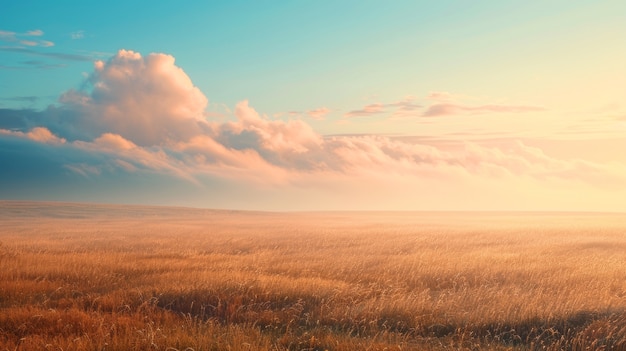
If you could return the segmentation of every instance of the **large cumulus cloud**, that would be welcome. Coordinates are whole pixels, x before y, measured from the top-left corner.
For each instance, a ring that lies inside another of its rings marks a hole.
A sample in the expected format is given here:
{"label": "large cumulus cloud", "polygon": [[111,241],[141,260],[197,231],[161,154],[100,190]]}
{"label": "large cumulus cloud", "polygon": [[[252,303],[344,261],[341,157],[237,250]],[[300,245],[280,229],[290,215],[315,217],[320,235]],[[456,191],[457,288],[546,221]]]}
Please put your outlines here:
{"label": "large cumulus cloud", "polygon": [[122,50],[106,62],[96,61],[93,72],[80,90],[69,90],[60,97],[58,104],[43,111],[9,111],[0,121],[0,154],[6,170],[0,176],[5,184],[21,173],[37,172],[36,167],[15,166],[17,161],[31,158],[59,177],[102,180],[134,174],[146,179],[169,177],[199,189],[212,188],[212,184],[228,184],[234,195],[236,187],[283,188],[298,193],[297,189],[330,190],[328,199],[339,196],[343,190],[351,194],[378,193],[378,198],[384,198],[386,189],[392,189],[397,194],[434,196],[433,186],[455,188],[458,194],[448,194],[448,200],[474,194],[476,185],[489,190],[490,183],[497,182],[503,188],[532,184],[535,190],[559,184],[581,184],[588,188],[621,184],[625,180],[626,170],[622,164],[597,164],[581,160],[563,160],[550,157],[541,150],[516,141],[498,147],[476,143],[467,143],[455,148],[442,148],[434,144],[410,142],[377,135],[345,136],[322,136],[302,120],[273,119],[259,113],[246,101],[239,102],[230,121],[215,121],[206,117],[207,99],[169,54],[152,54],[143,56],[135,52]]}
{"label": "large cumulus cloud", "polygon": [[199,89],[193,85],[190,78],[176,64],[173,56],[162,54],[151,54],[144,57],[132,51],[122,50],[107,62],[96,61],[95,69],[88,81],[91,90],[85,91],[70,90],[61,97],[60,101],[68,108],[77,114],[83,130],[92,134],[99,134],[109,132],[117,134],[142,146],[161,145],[168,142],[186,140],[201,133],[204,121],[203,114],[208,101]]}

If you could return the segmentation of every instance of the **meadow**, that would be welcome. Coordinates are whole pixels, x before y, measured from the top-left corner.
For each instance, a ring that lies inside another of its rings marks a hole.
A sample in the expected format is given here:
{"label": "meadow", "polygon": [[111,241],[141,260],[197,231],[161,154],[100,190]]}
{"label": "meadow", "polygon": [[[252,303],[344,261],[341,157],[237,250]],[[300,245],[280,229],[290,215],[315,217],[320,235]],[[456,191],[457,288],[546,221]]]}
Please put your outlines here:
{"label": "meadow", "polygon": [[626,350],[626,214],[592,213],[299,212],[295,213],[246,212],[179,208],[19,202],[4,201],[0,203],[0,350],[489,350]]}

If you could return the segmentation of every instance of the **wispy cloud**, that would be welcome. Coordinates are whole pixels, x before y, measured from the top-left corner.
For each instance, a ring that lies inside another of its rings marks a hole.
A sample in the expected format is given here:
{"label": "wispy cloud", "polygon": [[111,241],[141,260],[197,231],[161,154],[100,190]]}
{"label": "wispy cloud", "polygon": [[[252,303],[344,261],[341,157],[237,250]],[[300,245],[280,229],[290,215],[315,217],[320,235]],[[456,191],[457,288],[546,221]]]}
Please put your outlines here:
{"label": "wispy cloud", "polygon": [[49,41],[43,41],[45,40],[38,41],[24,40],[20,40],[19,43],[26,46],[34,47],[38,46],[45,47],[49,47],[54,46],[54,43],[53,43]]}
{"label": "wispy cloud", "polygon": [[32,102],[36,102],[39,98],[35,96],[18,96],[16,97],[2,98],[2,100],[13,101],[21,101]]}
{"label": "wispy cloud", "polygon": [[26,40],[21,40],[20,43],[27,46],[37,46],[38,44],[38,42]]}
{"label": "wispy cloud", "polygon": [[71,39],[75,40],[82,39],[84,38],[85,32],[84,30],[79,30],[77,31],[71,32],[70,35]]}
{"label": "wispy cloud", "polygon": [[393,112],[391,117],[398,118],[411,117],[416,115],[418,110],[419,110],[423,107],[419,104],[415,104],[415,97],[408,97],[404,99],[394,103],[388,104],[389,107],[395,108]]}
{"label": "wispy cloud", "polygon": [[279,112],[274,114],[274,118],[279,118],[282,116],[286,115],[293,118],[302,117],[307,117],[316,120],[320,121],[324,120],[327,115],[333,111],[326,107],[321,107],[319,108],[313,109],[305,111],[299,111],[295,110],[286,112]]}
{"label": "wispy cloud", "polygon": [[91,176],[99,176],[102,174],[102,170],[100,168],[84,163],[79,163],[75,164],[67,164],[63,167],[76,174],[80,175],[85,178],[91,178]]}
{"label": "wispy cloud", "polygon": [[20,47],[8,47],[0,47],[0,52],[9,52],[25,54],[26,55],[44,57],[72,61],[81,61],[85,62],[94,61],[91,57],[84,55],[70,54],[66,53],[52,52],[42,52],[31,49]]}
{"label": "wispy cloud", "polygon": [[26,102],[34,103],[38,101],[41,98],[37,96],[14,96],[16,97],[1,98],[1,100],[11,101]]}
{"label": "wispy cloud", "polygon": [[317,120],[323,120],[331,111],[330,109],[325,107],[321,107],[316,109],[307,111],[306,114],[310,117]]}
{"label": "wispy cloud", "polygon": [[17,40],[15,32],[6,31],[4,30],[0,30],[0,40],[5,41],[11,42]]}
{"label": "wispy cloud", "polygon": [[[0,42],[4,42],[9,44],[0,47],[0,52],[13,53],[66,61],[93,61],[92,57],[85,55],[57,52],[50,52],[45,49],[56,45],[51,41],[42,39],[45,33],[40,28],[22,33],[13,32],[13,31],[0,30]],[[0,69],[7,70],[40,69],[48,69],[65,67],[65,64],[45,62],[34,60],[22,60],[24,66],[16,65],[0,65]]]}
{"label": "wispy cloud", "polygon": [[344,114],[344,117],[348,118],[355,117],[365,117],[387,113],[391,113],[395,117],[400,117],[414,114],[415,111],[421,108],[421,105],[413,103],[416,100],[412,97],[408,97],[399,101],[390,103],[375,103],[369,104],[359,109],[350,111]]}
{"label": "wispy cloud", "polygon": [[367,117],[377,115],[384,115],[389,118],[395,119],[413,117],[431,117],[464,114],[514,113],[524,113],[544,111],[543,107],[528,105],[504,105],[496,104],[468,105],[451,101],[459,99],[459,95],[454,95],[447,92],[431,92],[425,97],[424,106],[417,102],[415,97],[409,96],[401,100],[390,103],[384,103],[380,102],[368,104],[359,109],[352,110],[344,114],[345,118],[358,117]]}
{"label": "wispy cloud", "polygon": [[501,113],[516,113],[533,112],[544,111],[545,108],[536,106],[516,105],[487,105],[471,106],[448,103],[442,103],[429,106],[421,116],[428,117],[444,116],[467,113],[474,114]]}
{"label": "wispy cloud", "polygon": [[426,99],[433,100],[450,100],[454,97],[451,93],[443,91],[434,91],[429,93],[426,97]]}
{"label": "wispy cloud", "polygon": [[[21,64],[39,68],[41,68],[49,66],[54,66],[42,60],[26,60],[20,62]],[[66,65],[64,64],[59,64],[58,63],[59,67],[63,67]]]}
{"label": "wispy cloud", "polygon": [[380,114],[385,112],[385,105],[381,103],[373,103],[367,105],[360,109],[350,111],[344,114],[344,117],[350,118],[351,117],[363,117],[375,115]]}
{"label": "wispy cloud", "polygon": [[29,36],[43,36],[44,32],[42,30],[38,29],[34,30],[31,30],[24,33],[24,35]]}
{"label": "wispy cloud", "polygon": [[0,69],[7,70],[16,70],[39,69],[53,69],[66,67],[68,65],[60,63],[56,64],[40,63],[36,64],[30,63],[25,63],[29,61],[23,61],[22,63],[26,66],[16,66],[0,65]]}
{"label": "wispy cloud", "polygon": [[38,46],[43,47],[49,47],[54,46],[54,43],[50,41],[33,38],[34,37],[40,37],[44,35],[43,31],[39,29],[31,30],[24,33],[19,33],[11,31],[0,30],[0,41],[12,43],[20,43],[18,44],[34,47]]}
{"label": "wispy cloud", "polygon": [[[343,114],[344,120],[352,118],[379,116],[389,119],[399,120],[407,118],[428,117],[432,117],[465,114],[483,114],[500,113],[504,114],[527,113],[545,111],[544,107],[529,105],[515,105],[493,104],[488,103],[479,105],[470,105],[451,101],[461,99],[462,96],[445,92],[431,92],[420,102],[415,96],[408,96],[394,102],[376,102],[367,104],[360,108],[351,110]],[[284,113],[277,114],[277,116],[286,114],[291,117],[306,116],[320,120],[333,110],[325,107],[307,111],[291,111]]]}

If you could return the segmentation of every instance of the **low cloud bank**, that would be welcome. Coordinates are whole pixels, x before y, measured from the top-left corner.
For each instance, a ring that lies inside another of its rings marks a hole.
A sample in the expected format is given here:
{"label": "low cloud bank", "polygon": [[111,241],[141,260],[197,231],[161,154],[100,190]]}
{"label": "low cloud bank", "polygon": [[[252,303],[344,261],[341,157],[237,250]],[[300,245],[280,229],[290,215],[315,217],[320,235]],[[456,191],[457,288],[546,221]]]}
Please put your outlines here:
{"label": "low cloud bank", "polygon": [[[563,160],[548,156],[541,150],[516,141],[498,147],[468,143],[462,147],[448,150],[426,143],[413,143],[376,135],[348,136],[322,136],[303,120],[273,119],[259,113],[246,100],[236,104],[233,120],[218,122],[205,117],[208,100],[169,54],[152,54],[143,56],[135,52],[122,50],[107,61],[97,61],[82,90],[69,90],[60,97],[59,104],[42,111],[0,110],[0,143],[9,144],[21,139],[20,150],[0,154],[15,160],[19,153],[24,161],[45,149],[47,158],[55,158],[53,164],[70,174],[86,178],[109,177],[113,174],[140,174],[146,177],[153,175],[172,177],[202,188],[211,186],[206,183],[219,178],[230,184],[253,184],[257,186],[305,188],[331,187],[335,184],[351,184],[365,191],[376,184],[388,187],[384,182],[397,181],[399,186],[423,190],[423,184],[452,184],[459,190],[479,183],[484,186],[492,180],[505,184],[533,183],[551,186],[555,181],[604,187],[626,181],[626,170],[623,164],[598,164],[580,160]],[[483,106],[472,108],[449,104],[432,105],[424,114],[429,116],[444,115],[458,109],[468,112],[498,111],[517,112],[534,110],[530,107]],[[368,105],[362,109],[345,113],[349,117],[375,114],[390,106]],[[420,108],[409,99],[393,106],[402,111],[412,111]],[[310,113],[322,117],[330,111],[325,109]],[[34,149],[25,146],[40,145]]]}

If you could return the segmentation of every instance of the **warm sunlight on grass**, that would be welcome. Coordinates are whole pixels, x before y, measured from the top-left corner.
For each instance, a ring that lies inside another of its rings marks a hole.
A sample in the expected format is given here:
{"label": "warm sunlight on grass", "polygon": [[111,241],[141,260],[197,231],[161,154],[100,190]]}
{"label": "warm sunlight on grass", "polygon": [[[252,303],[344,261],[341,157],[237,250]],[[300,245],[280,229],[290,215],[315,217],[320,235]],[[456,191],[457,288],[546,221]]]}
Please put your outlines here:
{"label": "warm sunlight on grass", "polygon": [[626,216],[606,214],[310,213],[287,214],[112,206],[58,205],[0,202],[0,350],[437,350],[450,349],[593,350],[626,349]]}

